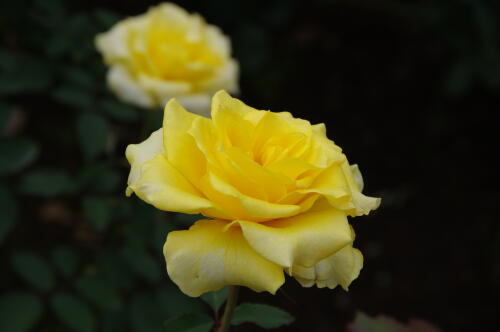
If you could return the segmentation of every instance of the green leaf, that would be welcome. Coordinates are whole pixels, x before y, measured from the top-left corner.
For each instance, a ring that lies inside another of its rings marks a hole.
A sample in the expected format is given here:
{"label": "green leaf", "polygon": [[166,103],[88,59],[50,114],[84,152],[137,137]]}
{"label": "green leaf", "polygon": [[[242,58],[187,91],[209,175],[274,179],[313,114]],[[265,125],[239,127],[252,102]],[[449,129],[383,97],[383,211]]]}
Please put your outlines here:
{"label": "green leaf", "polygon": [[38,145],[34,142],[25,138],[5,138],[0,140],[0,175],[5,175],[14,173],[21,170],[35,160],[39,153]]}
{"label": "green leaf", "polygon": [[85,197],[82,202],[83,208],[83,212],[85,216],[94,229],[100,232],[105,230],[110,220],[111,214],[111,206],[109,201],[100,197]]}
{"label": "green leaf", "polygon": [[52,93],[52,97],[57,101],[62,104],[69,106],[73,108],[85,110],[90,108],[92,104],[92,97],[91,93],[87,90],[77,86],[69,86],[65,85],[55,89]]}
{"label": "green leaf", "polygon": [[211,330],[213,323],[212,318],[205,314],[199,313],[193,313],[191,314],[185,314],[181,315],[171,318],[164,323],[163,327],[162,332],[207,332]]}
{"label": "green leaf", "polygon": [[140,332],[144,332],[157,331],[161,329],[161,325],[163,321],[163,315],[156,304],[151,300],[152,294],[144,293],[140,293],[132,298],[129,309],[129,315],[132,328],[132,331]]}
{"label": "green leaf", "polygon": [[69,193],[73,190],[73,185],[69,176],[66,172],[53,169],[38,169],[40,170],[35,170],[28,173],[21,179],[20,187],[19,188],[22,193],[45,197],[53,197]]}
{"label": "green leaf", "polygon": [[17,209],[18,211],[17,203],[14,196],[10,193],[6,187],[0,185],[0,243],[2,243],[8,233],[12,228],[16,221],[17,217]]}
{"label": "green leaf", "polygon": [[67,326],[67,327],[80,332],[90,332],[96,330],[96,322],[93,314],[88,305],[73,295],[68,293],[57,293],[50,300],[52,309],[61,322]]}
{"label": "green leaf", "polygon": [[187,296],[181,292],[179,288],[172,283],[170,283],[165,286],[155,291],[155,296],[158,304],[164,316],[162,317],[170,317],[183,314],[190,313],[204,312],[206,308],[205,304],[200,301],[196,298],[192,298]]}
{"label": "green leaf", "polygon": [[126,122],[131,122],[135,121],[139,119],[139,113],[138,109],[132,106],[112,100],[103,100],[100,105],[101,109],[109,116],[115,120]]}
{"label": "green leaf", "polygon": [[59,247],[52,250],[51,254],[51,258],[53,263],[56,268],[61,274],[61,275],[65,277],[69,277],[74,274],[77,270],[79,266],[80,257],[76,251],[68,247]]}
{"label": "green leaf", "polygon": [[228,294],[228,287],[224,287],[219,290],[206,293],[201,296],[202,299],[211,306],[214,311],[218,311],[221,305],[226,301]]}
{"label": "green leaf", "polygon": [[115,286],[121,289],[131,289],[134,283],[135,276],[130,270],[125,262],[119,252],[110,246],[109,248],[101,250],[98,257],[98,263],[99,271],[106,280]]}
{"label": "green leaf", "polygon": [[103,279],[97,276],[83,276],[77,279],[75,284],[76,288],[81,295],[98,306],[106,310],[113,311],[118,311],[122,306],[122,302],[119,294],[113,286],[109,283]]}
{"label": "green leaf", "polygon": [[5,294],[0,297],[0,331],[5,332],[16,332],[31,331],[36,323],[41,317],[43,309],[41,301],[33,294],[24,291],[22,292],[10,292]]}
{"label": "green leaf", "polygon": [[101,327],[100,331],[105,332],[120,332],[129,331],[129,324],[127,320],[123,318],[123,312],[119,312],[115,313],[109,312],[102,316]]}
{"label": "green leaf", "polygon": [[0,133],[1,135],[8,125],[11,119],[14,112],[14,110],[13,109],[8,107],[8,105],[1,102],[0,103]]}
{"label": "green leaf", "polygon": [[73,84],[78,87],[85,89],[92,89],[95,84],[93,79],[89,72],[79,67],[73,67],[70,66],[63,68],[62,73],[63,78],[71,85]]}
{"label": "green leaf", "polygon": [[275,328],[292,323],[294,319],[290,314],[278,308],[269,305],[249,303],[244,303],[235,308],[231,323],[233,325],[238,325],[244,323],[253,323],[263,328]]}
{"label": "green leaf", "polygon": [[204,218],[202,215],[198,214],[175,213],[175,217],[174,217],[178,225],[186,226],[190,226],[192,225],[197,221]]}
{"label": "green leaf", "polygon": [[86,160],[91,160],[105,150],[110,130],[107,121],[102,117],[96,114],[90,113],[84,113],[79,116],[77,122],[77,129],[79,141]]}
{"label": "green leaf", "polygon": [[104,9],[97,9],[94,14],[97,20],[102,26],[105,30],[109,28],[113,25],[120,20],[120,16],[117,14],[108,10]]}
{"label": "green leaf", "polygon": [[40,92],[45,89],[50,85],[52,78],[51,68],[50,64],[45,62],[39,58],[24,56],[13,56],[9,54],[5,54],[5,59],[1,59],[11,64],[10,65],[2,66],[0,73],[0,95],[12,95],[24,93],[29,93]]}
{"label": "green leaf", "polygon": [[157,261],[152,258],[145,250],[140,249],[136,249],[129,247],[124,247],[121,251],[121,255],[128,264],[128,265],[135,273],[143,278],[148,281],[153,282],[157,282],[162,278],[164,274],[163,270],[164,269],[160,270],[159,266],[164,264],[164,261]]}
{"label": "green leaf", "polygon": [[55,277],[49,265],[44,260],[44,259],[37,254],[25,251],[16,251],[12,257],[12,263],[15,271],[27,282],[38,289],[44,291],[49,291],[55,286]]}
{"label": "green leaf", "polygon": [[105,163],[91,163],[93,164],[88,164],[82,167],[77,177],[78,186],[83,189],[87,189],[93,192],[100,193],[113,193],[119,186],[124,184],[121,173],[114,169],[109,165]]}

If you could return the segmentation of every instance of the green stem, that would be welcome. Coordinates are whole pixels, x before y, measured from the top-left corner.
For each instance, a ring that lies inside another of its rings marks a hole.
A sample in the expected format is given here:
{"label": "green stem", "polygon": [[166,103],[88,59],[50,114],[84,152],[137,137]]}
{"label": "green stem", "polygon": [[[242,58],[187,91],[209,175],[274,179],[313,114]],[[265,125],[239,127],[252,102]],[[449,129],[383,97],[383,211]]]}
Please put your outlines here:
{"label": "green stem", "polygon": [[229,331],[229,327],[230,329],[232,315],[237,302],[238,293],[239,289],[239,286],[230,286],[229,291],[229,293],[225,307],[224,313],[222,319],[221,324],[217,332],[225,332]]}

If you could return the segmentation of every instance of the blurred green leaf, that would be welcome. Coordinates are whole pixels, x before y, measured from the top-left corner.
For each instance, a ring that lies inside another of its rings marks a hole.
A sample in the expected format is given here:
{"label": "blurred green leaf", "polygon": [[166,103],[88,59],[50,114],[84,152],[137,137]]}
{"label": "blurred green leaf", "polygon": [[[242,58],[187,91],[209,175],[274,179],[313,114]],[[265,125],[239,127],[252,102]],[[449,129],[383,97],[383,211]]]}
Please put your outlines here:
{"label": "blurred green leaf", "polygon": [[98,256],[99,270],[103,277],[112,284],[121,289],[130,289],[133,285],[135,278],[135,274],[131,273],[130,269],[119,252],[119,251],[112,247],[104,249],[100,251]]}
{"label": "blurred green leaf", "polygon": [[231,324],[234,325],[238,325],[244,323],[253,323],[263,328],[275,328],[292,323],[294,319],[290,314],[278,308],[264,304],[244,303],[235,308]]}
{"label": "blurred green leaf", "polygon": [[175,217],[174,217],[177,223],[178,224],[184,226],[190,226],[194,224],[196,221],[206,218],[199,214],[196,214],[175,213]]}
{"label": "blurred green leaf", "polygon": [[108,200],[101,197],[84,197],[82,204],[83,208],[83,212],[85,216],[94,229],[100,232],[105,230],[110,220],[111,214],[111,202]]}
{"label": "blurred green leaf", "polygon": [[68,106],[83,110],[91,108],[92,103],[92,94],[87,90],[77,86],[69,85],[65,85],[60,87],[59,87],[52,92],[52,97],[57,101]]}
{"label": "blurred green leaf", "polygon": [[207,332],[211,330],[213,323],[212,318],[205,314],[199,313],[193,313],[191,314],[185,314],[174,317],[164,322],[162,332]]}
{"label": "blurred green leaf", "polygon": [[107,122],[104,118],[96,114],[90,113],[84,113],[79,116],[77,122],[77,130],[79,139],[84,155],[87,160],[92,160],[99,154],[105,150],[110,129]]}
{"label": "blurred green leaf", "polygon": [[161,329],[161,325],[163,321],[163,315],[156,304],[151,300],[152,294],[145,293],[141,293],[134,296],[130,302],[129,311],[129,315],[133,331],[140,332],[144,332],[157,331]]}
{"label": "blurred green leaf", "polygon": [[101,108],[107,115],[116,120],[126,122],[132,122],[138,120],[140,114],[138,109],[132,106],[113,100],[107,99],[109,100],[103,100],[100,105]]}
{"label": "blurred green leaf", "polygon": [[50,300],[51,305],[54,312],[61,322],[73,330],[81,332],[90,332],[96,330],[96,324],[94,316],[88,305],[70,293],[59,293],[52,296]]}
{"label": "blurred green leaf", "polygon": [[120,332],[129,331],[129,322],[123,318],[124,315],[122,311],[114,313],[115,312],[108,312],[102,317],[101,326],[101,332]]}
{"label": "blurred green leaf", "polygon": [[29,93],[40,92],[48,87],[52,80],[52,68],[49,63],[43,61],[38,58],[26,56],[14,56],[7,53],[2,54],[2,61],[7,63],[0,67],[0,95],[13,95],[23,93]]}
{"label": "blurred green leaf", "polygon": [[109,283],[103,279],[97,276],[81,276],[75,283],[76,288],[81,295],[98,306],[104,309],[111,311],[118,311],[122,306],[122,302],[119,294],[114,287],[114,286]]}
{"label": "blurred green leaf", "polygon": [[158,261],[152,258],[145,250],[128,247],[123,247],[121,251],[121,255],[128,264],[128,265],[135,273],[143,278],[148,281],[153,282],[157,282],[163,277],[165,273],[163,267],[160,271],[160,266],[164,266],[164,260]]}
{"label": "blurred green leaf", "polygon": [[16,332],[31,331],[36,323],[41,317],[43,309],[41,301],[33,294],[24,291],[22,292],[11,292],[3,294],[0,298],[0,331],[5,332]]}
{"label": "blurred green leaf", "polygon": [[37,21],[41,24],[50,26],[54,25],[56,26],[61,23],[64,19],[66,12],[65,4],[63,0],[34,0],[33,3],[33,7],[32,14]]}
{"label": "blurred green leaf", "polygon": [[70,193],[73,189],[73,184],[68,174],[63,171],[52,169],[37,169],[25,174],[21,180],[20,186],[20,190],[22,193],[45,197],[53,197],[64,194]]}
{"label": "blurred green leaf", "polygon": [[8,108],[10,107],[8,105],[1,102],[0,103],[0,135],[3,134],[3,133],[10,121],[14,112],[12,108]]}
{"label": "blurred green leaf", "polygon": [[112,193],[117,189],[119,185],[124,185],[121,174],[118,170],[114,169],[109,165],[105,163],[91,163],[82,167],[77,177],[77,182],[82,189],[87,189],[96,193]]}
{"label": "blurred green leaf", "polygon": [[228,287],[224,287],[219,290],[206,293],[201,296],[202,299],[211,306],[214,311],[218,311],[221,305],[226,301],[228,294]]}
{"label": "blurred green leaf", "polygon": [[55,277],[50,267],[40,255],[31,252],[23,251],[15,251],[12,256],[12,263],[15,270],[24,280],[36,288],[43,291],[49,291],[55,286]]}
{"label": "blurred green leaf", "polygon": [[472,66],[471,64],[463,61],[459,61],[452,65],[445,77],[445,89],[448,94],[452,96],[458,96],[464,93],[468,89],[471,84],[473,79]]}
{"label": "blurred green leaf", "polygon": [[167,223],[171,220],[167,220],[167,222],[159,222],[155,222],[153,227],[151,239],[151,243],[153,250],[158,250],[156,251],[161,252],[166,239],[168,233],[176,229],[174,225],[171,223]]}
{"label": "blurred green leaf", "polygon": [[197,298],[193,298],[189,297],[182,293],[178,287],[172,283],[169,283],[168,286],[165,286],[155,291],[155,296],[157,300],[159,306],[164,316],[162,317],[168,317],[188,313],[192,313],[203,312],[206,308],[203,302],[198,300]]}
{"label": "blurred green leaf", "polygon": [[0,140],[0,175],[11,174],[18,171],[27,166],[36,159],[39,153],[38,145],[34,142],[25,138],[4,138]]}
{"label": "blurred green leaf", "polygon": [[0,244],[1,244],[15,223],[17,218],[18,209],[17,202],[14,197],[9,191],[6,187],[0,185]]}
{"label": "blurred green leaf", "polygon": [[82,68],[78,67],[66,66],[61,71],[63,77],[70,85],[74,84],[74,85],[84,89],[92,89],[95,83],[90,73]]}
{"label": "blurred green leaf", "polygon": [[51,258],[54,265],[59,272],[65,277],[69,277],[74,274],[77,270],[79,266],[80,258],[78,254],[74,249],[67,247],[59,247],[52,250],[51,254]]}
{"label": "blurred green leaf", "polygon": [[121,18],[118,14],[109,10],[100,8],[95,11],[94,15],[103,28],[103,29],[107,29],[109,28],[120,20]]}

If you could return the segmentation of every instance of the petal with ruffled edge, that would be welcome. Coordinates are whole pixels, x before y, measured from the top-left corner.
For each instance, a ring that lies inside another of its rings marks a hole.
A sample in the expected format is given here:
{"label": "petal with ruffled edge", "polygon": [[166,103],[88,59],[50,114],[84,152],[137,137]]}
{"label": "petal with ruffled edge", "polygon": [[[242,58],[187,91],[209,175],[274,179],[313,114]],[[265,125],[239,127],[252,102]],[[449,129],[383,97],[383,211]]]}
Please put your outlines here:
{"label": "petal with ruffled edge", "polygon": [[126,153],[126,157],[131,167],[128,179],[128,187],[126,191],[127,196],[131,195],[133,191],[130,187],[136,185],[141,173],[141,169],[144,163],[154,158],[156,155],[165,153],[163,145],[163,130],[161,127],[160,129],[152,133],[148,139],[138,144],[131,144],[127,146]]}
{"label": "petal with ruffled edge", "polygon": [[253,249],[265,258],[283,267],[291,267],[295,265],[312,266],[352,242],[353,236],[345,212],[330,207],[327,203],[322,201],[317,203],[311,210],[302,214],[292,217],[261,223],[242,221],[236,221],[231,224],[240,224],[245,239]]}
{"label": "petal with ruffled edge", "polygon": [[350,166],[347,161],[341,165],[343,171],[352,196],[352,200],[355,208],[353,210],[349,211],[349,215],[356,216],[364,215],[368,215],[370,211],[374,210],[378,208],[381,202],[381,198],[372,197],[362,194],[363,185],[363,181],[361,173],[357,165]]}
{"label": "petal with ruffled edge", "polygon": [[164,248],[164,252],[169,276],[187,296],[197,297],[206,292],[213,291],[227,285],[238,285],[248,287],[257,292],[267,291],[273,294],[284,282],[283,268],[263,258],[250,247],[244,238],[239,227],[233,227],[225,229],[227,222],[215,220],[199,220],[189,230],[169,232]]}
{"label": "petal with ruffled edge", "polygon": [[358,186],[362,183],[362,178],[358,168],[350,166],[345,156],[343,161],[339,164],[333,164],[315,178],[310,188],[297,190],[296,193],[317,193],[325,196],[333,207],[345,211],[348,215],[353,216],[367,215],[372,210],[377,209],[380,204],[380,198],[370,197],[361,193],[362,187]]}
{"label": "petal with ruffled edge", "polygon": [[314,267],[293,266],[293,269],[286,271],[292,276],[304,287],[310,287],[315,284],[320,288],[327,287],[332,289],[339,285],[347,291],[350,284],[358,277],[363,266],[363,256],[359,250],[349,245],[343,248],[332,255],[320,261]]}
{"label": "petal with ruffled edge", "polygon": [[213,204],[208,200],[180,173],[172,166],[165,156],[160,154],[143,164],[139,177],[135,184],[129,186],[141,199],[161,210],[177,212],[192,213],[199,213],[204,209],[212,208]]}

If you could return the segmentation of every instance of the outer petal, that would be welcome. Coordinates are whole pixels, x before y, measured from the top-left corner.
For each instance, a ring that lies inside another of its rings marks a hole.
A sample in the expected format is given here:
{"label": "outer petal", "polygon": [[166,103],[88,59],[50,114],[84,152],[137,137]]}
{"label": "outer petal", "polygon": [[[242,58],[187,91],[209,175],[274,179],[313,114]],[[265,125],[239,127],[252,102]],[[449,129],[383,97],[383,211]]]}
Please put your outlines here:
{"label": "outer petal", "polygon": [[201,193],[186,180],[184,176],[180,173],[172,166],[164,155],[157,155],[155,158],[143,164],[140,176],[135,184],[129,186],[141,199],[161,210],[188,213],[200,213],[202,209],[211,208],[213,204],[205,198]]}
{"label": "outer petal", "polygon": [[125,102],[130,103],[145,108],[151,108],[157,105],[156,104],[153,98],[140,86],[138,84],[133,77],[131,77],[126,68],[120,65],[113,65],[109,70],[107,76],[107,81],[110,89],[116,94],[118,98]]}
{"label": "outer petal", "polygon": [[[163,130],[162,128],[152,133],[148,139],[139,144],[129,144],[126,150],[126,157],[132,167],[128,179],[128,185],[132,186],[136,185],[141,173],[141,169],[144,163],[154,158],[156,155],[165,153],[163,146]],[[129,186],[126,191],[128,197],[132,194],[133,190]]]}
{"label": "outer petal", "polygon": [[191,89],[191,85],[187,82],[171,81],[160,79],[141,73],[139,73],[137,77],[138,84],[151,94],[156,100],[156,102],[159,106],[164,100],[168,100],[173,97],[184,94],[189,93]]}
{"label": "outer petal", "polygon": [[270,261],[285,267],[291,267],[295,265],[308,266],[313,266],[319,261],[331,255],[354,240],[345,212],[330,207],[324,202],[320,202],[307,212],[293,217],[281,219],[260,224],[251,222],[241,221],[234,222],[240,224],[245,238],[255,251]]}
{"label": "outer petal", "polygon": [[363,186],[363,182],[361,174],[357,165],[353,166],[349,166],[347,161],[342,164],[342,169],[344,173],[347,183],[351,191],[352,195],[352,200],[355,207],[353,210],[349,211],[349,214],[354,216],[367,215],[370,211],[378,208],[381,202],[381,198],[370,197],[365,195],[361,193]]}
{"label": "outer petal", "polygon": [[372,210],[376,209],[380,204],[380,198],[366,196],[361,193],[362,178],[358,168],[349,166],[347,159],[338,164],[333,164],[316,177],[310,188],[298,190],[297,193],[310,193],[312,192],[324,195],[333,207],[346,211],[348,215],[353,216],[367,215]]}
{"label": "outer petal", "polygon": [[186,294],[193,297],[199,296],[206,292],[216,290],[226,285],[239,285],[248,287],[257,292],[267,291],[273,294],[284,282],[283,268],[258,255],[248,244],[243,237],[239,228],[235,227],[225,230],[226,222],[214,220],[200,220],[187,231],[175,231],[169,233],[164,248],[164,254],[166,259],[168,275],[180,288]]}
{"label": "outer petal", "polygon": [[357,278],[363,266],[363,256],[359,250],[348,245],[329,257],[322,260],[312,267],[295,266],[287,272],[298,280],[302,286],[309,287],[315,284],[320,288],[327,287],[332,289],[339,285],[346,291],[353,280]]}

